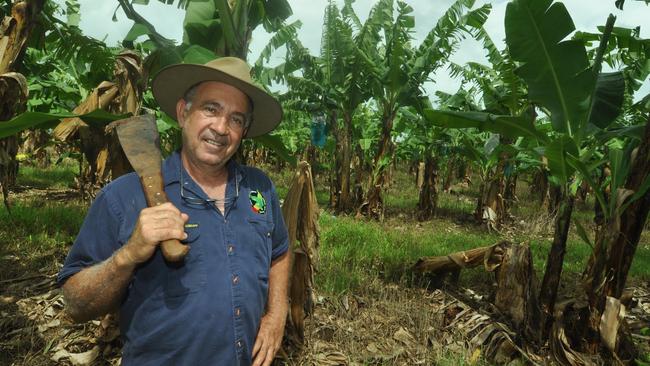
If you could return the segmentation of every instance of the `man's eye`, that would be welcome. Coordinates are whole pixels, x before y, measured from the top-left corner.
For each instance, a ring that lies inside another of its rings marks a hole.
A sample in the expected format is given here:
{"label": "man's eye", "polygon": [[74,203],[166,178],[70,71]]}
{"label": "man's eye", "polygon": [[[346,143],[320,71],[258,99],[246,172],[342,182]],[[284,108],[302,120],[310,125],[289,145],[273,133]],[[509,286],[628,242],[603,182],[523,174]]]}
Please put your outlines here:
{"label": "man's eye", "polygon": [[231,118],[231,122],[238,126],[242,126],[244,125],[244,121],[243,117],[239,116],[232,116]]}
{"label": "man's eye", "polygon": [[203,110],[212,115],[215,115],[219,113],[220,109],[218,106],[210,105],[206,105]]}

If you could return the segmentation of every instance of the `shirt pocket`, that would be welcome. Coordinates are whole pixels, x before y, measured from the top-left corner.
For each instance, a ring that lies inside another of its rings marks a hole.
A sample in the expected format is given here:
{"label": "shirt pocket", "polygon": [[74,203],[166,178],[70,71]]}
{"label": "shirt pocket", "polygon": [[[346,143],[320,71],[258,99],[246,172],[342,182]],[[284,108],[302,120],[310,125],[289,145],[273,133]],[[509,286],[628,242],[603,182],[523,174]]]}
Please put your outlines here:
{"label": "shirt pocket", "polygon": [[182,243],[192,246],[182,262],[178,263],[168,263],[164,258],[160,249],[157,249],[151,259],[137,268],[129,289],[129,294],[141,299],[176,298],[199,290],[205,286],[207,277],[204,262],[204,249],[201,242],[197,240],[199,236],[198,231],[194,234],[188,233],[188,238]]}
{"label": "shirt pocket", "polygon": [[[248,233],[249,238],[246,243],[247,249],[253,252],[252,254],[258,264],[254,268],[256,269],[250,274],[256,277],[257,281],[258,299],[257,309],[263,310],[266,304],[268,296],[269,274],[272,252],[272,237],[274,226],[273,222],[258,218],[248,218]],[[264,315],[260,312],[259,316]]]}
{"label": "shirt pocket", "polygon": [[199,240],[200,234],[198,228],[187,228],[187,225],[185,230],[188,236],[182,243],[191,247],[188,253],[182,262],[176,263],[172,263],[162,260],[166,268],[162,289],[163,297],[177,297],[186,295],[199,290],[204,287],[207,281],[207,276],[204,263],[204,248]]}
{"label": "shirt pocket", "polygon": [[270,267],[270,263],[272,252],[272,237],[274,226],[272,222],[264,219],[248,218],[248,221],[252,238],[250,242],[245,244],[250,246],[249,249],[253,251],[255,257],[259,259],[262,265],[262,270],[260,274],[268,276],[268,271]]}

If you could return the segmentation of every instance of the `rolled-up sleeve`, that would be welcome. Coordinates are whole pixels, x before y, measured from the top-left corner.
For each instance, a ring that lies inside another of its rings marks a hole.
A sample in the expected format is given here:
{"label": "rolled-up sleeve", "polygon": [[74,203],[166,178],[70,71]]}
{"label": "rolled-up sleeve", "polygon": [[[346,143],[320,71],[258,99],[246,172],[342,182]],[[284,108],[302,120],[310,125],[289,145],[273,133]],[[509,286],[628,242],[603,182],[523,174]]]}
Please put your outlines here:
{"label": "rolled-up sleeve", "polygon": [[102,191],[97,196],[91,206],[73,245],[66,259],[64,264],[57,277],[57,281],[59,285],[63,285],[68,278],[85,268],[105,260],[111,256],[121,245],[118,239],[120,227],[120,216],[117,211],[114,203],[111,203],[111,197],[110,192]]}
{"label": "rolled-up sleeve", "polygon": [[272,236],[272,261],[286,253],[289,247],[289,241],[287,229],[284,220],[275,186],[272,186],[271,195],[271,205],[274,224],[274,230]]}

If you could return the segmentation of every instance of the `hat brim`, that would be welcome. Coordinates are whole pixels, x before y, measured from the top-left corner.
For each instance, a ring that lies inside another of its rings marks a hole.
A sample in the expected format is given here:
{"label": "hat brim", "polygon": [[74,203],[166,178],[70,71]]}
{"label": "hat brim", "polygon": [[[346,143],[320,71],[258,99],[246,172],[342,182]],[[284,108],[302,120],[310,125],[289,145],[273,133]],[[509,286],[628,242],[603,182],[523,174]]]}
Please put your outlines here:
{"label": "hat brim", "polygon": [[257,86],[218,70],[207,66],[194,64],[178,64],[163,68],[154,78],[152,84],[153,95],[163,111],[177,120],[176,107],[178,100],[182,98],[189,88],[201,82],[208,81],[214,81],[226,83],[237,88],[249,97],[253,105],[253,121],[244,137],[249,138],[260,136],[272,131],[280,123],[283,114],[281,106],[277,100],[262,89]]}

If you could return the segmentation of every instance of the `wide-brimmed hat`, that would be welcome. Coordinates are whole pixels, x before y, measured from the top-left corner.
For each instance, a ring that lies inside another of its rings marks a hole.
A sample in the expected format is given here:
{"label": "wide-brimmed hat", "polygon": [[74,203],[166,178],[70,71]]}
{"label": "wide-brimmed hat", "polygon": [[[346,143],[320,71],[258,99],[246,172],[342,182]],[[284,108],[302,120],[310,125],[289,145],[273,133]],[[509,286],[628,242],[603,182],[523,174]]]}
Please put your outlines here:
{"label": "wide-brimmed hat", "polygon": [[211,61],[203,65],[195,64],[178,64],[165,67],[154,77],[152,85],[153,95],[163,111],[172,117],[176,117],[176,103],[182,98],[189,88],[201,82],[208,81],[216,81],[226,83],[239,89],[249,97],[252,103],[253,115],[253,120],[245,137],[256,137],[270,132],[278,125],[282,118],[282,108],[276,99],[254,83],[251,78],[249,65],[241,59],[234,57],[223,57]]}

